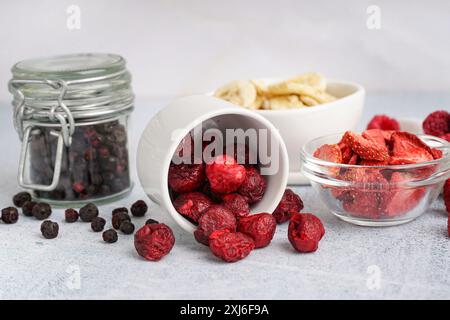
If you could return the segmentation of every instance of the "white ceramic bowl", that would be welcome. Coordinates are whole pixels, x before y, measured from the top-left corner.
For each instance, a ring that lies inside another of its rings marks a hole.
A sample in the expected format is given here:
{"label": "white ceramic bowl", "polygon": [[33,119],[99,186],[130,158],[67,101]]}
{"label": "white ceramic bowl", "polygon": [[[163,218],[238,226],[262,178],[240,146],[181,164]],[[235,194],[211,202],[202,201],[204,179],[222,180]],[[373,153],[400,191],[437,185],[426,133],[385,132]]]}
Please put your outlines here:
{"label": "white ceramic bowl", "polygon": [[272,140],[269,139],[268,148],[278,146],[278,157],[270,160],[278,162],[278,170],[272,175],[265,176],[267,183],[267,188],[263,199],[250,208],[252,213],[271,212],[275,209],[281,199],[287,184],[289,169],[288,157],[286,147],[279,133],[269,121],[257,113],[253,112],[216,98],[204,95],[183,97],[169,104],[150,120],[140,139],[137,154],[137,170],[139,179],[144,191],[151,200],[158,204],[186,231],[193,232],[196,226],[180,215],[172,205],[168,185],[168,170],[174,153],[181,140],[195,127],[202,124],[210,123],[220,129],[231,128],[241,128],[245,130],[249,128],[266,129],[272,133]]}
{"label": "white ceramic bowl", "polygon": [[[363,87],[357,84],[349,82],[330,80],[326,91],[339,99],[332,102],[315,106],[298,109],[284,110],[257,110],[256,113],[260,114],[270,121],[279,131],[286,145],[288,151],[290,172],[289,175],[289,184],[306,184],[310,182],[300,173],[300,151],[307,142],[322,136],[339,133],[355,129],[360,120],[364,105],[365,91]],[[267,83],[271,83],[281,81],[283,79],[261,79]]]}

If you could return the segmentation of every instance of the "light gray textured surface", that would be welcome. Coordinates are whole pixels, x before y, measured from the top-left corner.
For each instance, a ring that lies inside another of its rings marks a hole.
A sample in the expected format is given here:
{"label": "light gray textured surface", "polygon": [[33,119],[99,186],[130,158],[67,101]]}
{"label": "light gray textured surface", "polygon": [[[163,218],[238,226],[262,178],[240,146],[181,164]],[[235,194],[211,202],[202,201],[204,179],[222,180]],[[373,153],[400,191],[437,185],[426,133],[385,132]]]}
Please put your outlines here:
{"label": "light gray textured surface", "polygon": [[[147,262],[138,257],[134,250],[132,236],[119,235],[119,241],[114,244],[103,244],[100,234],[91,232],[89,223],[64,223],[62,210],[55,210],[51,218],[60,223],[60,236],[54,240],[43,239],[39,231],[40,222],[22,215],[16,225],[0,224],[0,298],[24,299],[72,299],[76,298],[89,299],[119,298],[136,299],[366,299],[379,298],[408,299],[427,298],[450,299],[450,245],[446,230],[447,223],[442,198],[430,210],[417,220],[402,226],[386,228],[368,228],[353,226],[340,221],[328,213],[322,204],[318,202],[310,187],[297,187],[305,205],[305,212],[315,212],[325,224],[326,234],[315,254],[299,254],[294,252],[287,240],[287,224],[279,227],[272,243],[268,248],[253,251],[247,259],[234,264],[221,263],[210,254],[208,248],[197,244],[190,235],[185,233],[153,204],[146,218],[134,219],[140,227],[149,216],[173,226],[177,244],[170,254],[158,263]],[[439,106],[443,108],[450,106],[450,95],[438,94],[419,95],[411,94],[369,95],[362,124],[375,113],[386,112],[392,115],[422,117]],[[2,151],[0,189],[0,203],[2,207],[10,204],[12,195],[17,191],[16,176],[19,142],[12,126],[11,111],[5,101],[0,108],[0,147]],[[132,150],[135,150],[139,134],[153,113],[169,100],[137,99],[137,109],[133,115]],[[101,215],[109,218],[113,207],[131,204],[134,200],[145,197],[137,182],[132,194],[116,204],[101,206]],[[379,269],[381,282],[378,288],[372,280]]]}

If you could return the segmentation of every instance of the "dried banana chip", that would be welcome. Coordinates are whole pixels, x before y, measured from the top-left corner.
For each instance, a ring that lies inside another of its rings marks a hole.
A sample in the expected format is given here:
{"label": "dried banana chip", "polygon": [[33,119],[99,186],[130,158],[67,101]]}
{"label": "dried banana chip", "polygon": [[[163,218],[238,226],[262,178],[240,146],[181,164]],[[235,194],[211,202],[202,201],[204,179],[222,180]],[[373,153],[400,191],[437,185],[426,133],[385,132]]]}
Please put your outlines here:
{"label": "dried banana chip", "polygon": [[214,96],[249,109],[255,109],[254,105],[257,97],[257,92],[255,87],[252,82],[243,80],[237,80],[231,82],[220,88],[216,90]]}
{"label": "dried banana chip", "polygon": [[289,82],[282,82],[268,86],[268,93],[273,96],[286,95],[291,95],[293,94],[301,96],[307,96],[312,98],[321,104],[321,103],[325,103],[330,101],[330,95],[322,91],[317,89],[310,86],[299,83]]}
{"label": "dried banana chip", "polygon": [[265,109],[276,110],[291,109],[304,107],[304,105],[297,95],[289,95],[285,96],[281,96],[273,97],[264,100],[263,107]]}
{"label": "dried banana chip", "polygon": [[315,72],[310,72],[287,80],[287,82],[290,82],[304,84],[319,90],[321,91],[325,91],[327,86],[327,83],[325,77],[319,73]]}
{"label": "dried banana chip", "polygon": [[300,99],[306,106],[311,107],[309,106],[314,106],[319,104],[319,102],[312,98],[308,96],[300,96]]}

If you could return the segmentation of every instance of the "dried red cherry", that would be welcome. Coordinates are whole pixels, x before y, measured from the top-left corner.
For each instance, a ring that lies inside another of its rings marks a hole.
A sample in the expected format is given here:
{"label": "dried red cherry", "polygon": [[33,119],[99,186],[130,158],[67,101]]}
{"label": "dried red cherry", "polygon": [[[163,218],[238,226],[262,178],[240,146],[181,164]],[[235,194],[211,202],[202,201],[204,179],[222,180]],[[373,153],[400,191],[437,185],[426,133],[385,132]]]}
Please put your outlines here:
{"label": "dried red cherry", "polygon": [[240,260],[248,256],[255,246],[254,242],[251,237],[239,232],[231,232],[227,230],[219,230],[212,233],[209,238],[210,249],[214,255],[226,262],[235,262]]}
{"label": "dried red cherry", "polygon": [[193,191],[201,187],[205,180],[205,168],[204,164],[178,164],[178,165],[171,163],[169,168],[168,179],[168,183],[171,189],[176,192],[180,193],[184,193]]}
{"label": "dried red cherry", "polygon": [[136,232],[134,238],[134,242],[135,248],[139,255],[148,260],[153,261],[157,261],[169,253],[174,245],[175,239],[171,229],[167,225],[160,223],[162,224],[146,224]]}
{"label": "dried red cherry", "polygon": [[222,197],[223,202],[222,203],[223,206],[227,208],[234,214],[236,218],[244,217],[248,215],[250,211],[249,205],[245,197],[239,194],[235,193],[230,193],[232,194],[227,194]]}
{"label": "dried red cherry", "polygon": [[200,217],[210,206],[215,203],[205,195],[199,192],[191,192],[189,193],[182,194],[177,197],[173,203],[174,207],[180,214],[197,223]]}
{"label": "dried red cherry", "polygon": [[258,214],[250,215],[250,216],[239,219],[238,224],[238,231],[243,233],[249,236],[253,239],[255,244],[255,248],[261,248],[267,246],[271,241],[274,235],[276,228],[276,221],[273,215],[266,213],[260,213]]}
{"label": "dried red cherry", "polygon": [[219,205],[213,205],[207,210],[203,214],[198,221],[199,225],[197,229],[194,233],[194,236],[197,241],[208,246],[209,242],[209,235],[213,232],[217,230],[222,230],[226,229],[232,232],[236,231],[237,226],[235,217],[231,211],[223,206]]}
{"label": "dried red cherry", "polygon": [[286,189],[280,202],[275,210],[273,214],[278,224],[284,223],[290,219],[292,213],[296,212],[300,212],[303,208],[303,203],[300,197],[290,189]]}
{"label": "dried red cherry", "polygon": [[210,184],[212,191],[222,194],[234,192],[241,186],[245,179],[246,175],[246,171],[244,166],[238,164],[232,157],[225,155],[221,155],[214,158],[211,162],[206,165],[206,175]]}
{"label": "dried red cherry", "polygon": [[319,241],[321,240],[325,232],[323,225],[319,218],[309,213],[302,214],[294,213],[291,218],[288,229],[288,238],[293,247],[298,251],[306,253],[309,252],[313,252],[317,250]]}
{"label": "dried red cherry", "polygon": [[255,203],[261,200],[265,192],[267,183],[264,178],[255,167],[246,167],[246,177],[244,181],[238,190],[238,193],[244,196],[247,200],[249,204]]}

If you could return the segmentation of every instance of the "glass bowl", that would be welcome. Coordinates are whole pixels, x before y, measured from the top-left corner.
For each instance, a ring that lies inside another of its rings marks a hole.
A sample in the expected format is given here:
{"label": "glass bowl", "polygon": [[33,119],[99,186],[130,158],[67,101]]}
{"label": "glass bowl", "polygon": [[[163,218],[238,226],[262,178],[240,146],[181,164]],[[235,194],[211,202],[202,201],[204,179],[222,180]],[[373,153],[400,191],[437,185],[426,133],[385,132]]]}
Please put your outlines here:
{"label": "glass bowl", "polygon": [[425,212],[440,193],[444,183],[450,176],[450,144],[446,141],[429,135],[417,135],[430,147],[442,150],[442,158],[417,164],[399,165],[369,166],[338,164],[318,159],[313,156],[314,151],[323,144],[335,144],[341,140],[342,134],[324,136],[313,140],[304,146],[301,152],[302,171],[318,194],[320,199],[333,214],[343,220],[357,225],[368,226],[390,226],[406,223],[413,220]]}

